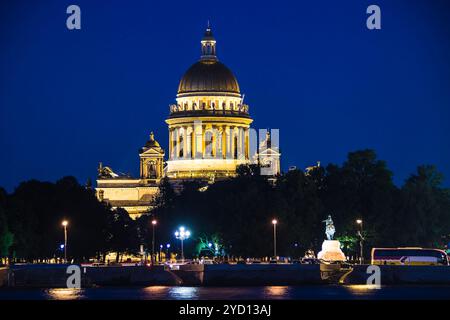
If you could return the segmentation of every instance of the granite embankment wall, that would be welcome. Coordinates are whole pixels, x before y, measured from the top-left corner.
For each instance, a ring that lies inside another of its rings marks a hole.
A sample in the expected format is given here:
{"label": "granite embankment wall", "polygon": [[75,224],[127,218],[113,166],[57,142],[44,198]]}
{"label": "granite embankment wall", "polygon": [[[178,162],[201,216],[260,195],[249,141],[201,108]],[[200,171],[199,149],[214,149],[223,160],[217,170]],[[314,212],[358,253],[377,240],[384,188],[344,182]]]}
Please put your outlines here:
{"label": "granite embankment wall", "polygon": [[[48,264],[50,265],[43,264],[41,265],[15,265],[9,268],[7,279],[7,285],[13,287],[67,287],[66,282],[69,275],[66,272],[68,265]],[[87,280],[85,276],[81,274],[81,282],[83,286],[87,286]]]}
{"label": "granite embankment wall", "polygon": [[[256,265],[227,265],[182,265],[176,270],[171,270],[162,266],[150,267],[131,266],[125,267],[81,267],[81,287],[100,286],[147,286],[151,285],[220,286],[281,285],[316,284],[321,283],[319,265]],[[66,273],[67,265],[21,265],[12,267],[7,277],[9,286],[20,287],[67,287],[66,281],[69,275]]]}
{"label": "granite embankment wall", "polygon": [[[177,285],[181,284],[181,280],[169,272],[165,271],[163,266],[158,266],[150,268],[141,266],[117,267],[81,267],[81,286],[84,287],[114,285],[132,286],[161,285]],[[53,264],[49,265],[22,265],[10,267],[7,285],[13,287],[50,287],[54,288],[63,287],[67,287],[67,279],[70,275],[66,273],[68,265],[62,265]]]}
{"label": "granite embankment wall", "polygon": [[[280,265],[261,264],[245,265],[181,265],[178,270],[170,270],[164,266],[146,267],[142,266],[114,267],[81,267],[81,287],[102,286],[144,286],[159,285],[172,286],[176,285],[195,286],[248,286],[281,285],[324,284],[331,282],[321,277],[321,270],[319,265],[284,264]],[[42,287],[49,288],[66,287],[68,275],[66,271],[68,265],[16,265],[10,269],[0,268],[0,285],[8,285],[14,287]],[[422,284],[427,285],[450,285],[450,266],[380,266],[382,285]],[[370,275],[366,273],[367,265],[359,266],[353,266],[353,270],[341,278],[343,284],[366,284]],[[336,275],[342,275],[342,271],[336,270]],[[332,277],[334,282],[338,281],[338,277]]]}
{"label": "granite embankment wall", "polygon": [[115,266],[111,267],[86,267],[86,275],[91,284],[102,286],[111,285],[127,285],[136,286],[159,285],[181,285],[182,281],[173,274],[164,270],[164,266],[145,267],[143,266],[128,266],[126,267]]}
{"label": "granite embankment wall", "polygon": [[[411,284],[422,285],[420,284],[429,285],[450,285],[450,266],[380,266],[381,285],[398,285]],[[370,274],[367,274],[367,269],[368,265],[358,265],[353,267],[353,271],[343,278],[343,284],[366,284]]]}
{"label": "granite embankment wall", "polygon": [[318,284],[322,283],[319,265],[286,264],[276,265],[272,264],[228,265],[225,264],[221,265],[204,265],[203,285],[210,286],[228,286],[226,285],[238,286],[286,285],[314,284]]}
{"label": "granite embankment wall", "polygon": [[5,286],[7,285],[8,273],[8,269],[5,267],[0,267],[0,287]]}

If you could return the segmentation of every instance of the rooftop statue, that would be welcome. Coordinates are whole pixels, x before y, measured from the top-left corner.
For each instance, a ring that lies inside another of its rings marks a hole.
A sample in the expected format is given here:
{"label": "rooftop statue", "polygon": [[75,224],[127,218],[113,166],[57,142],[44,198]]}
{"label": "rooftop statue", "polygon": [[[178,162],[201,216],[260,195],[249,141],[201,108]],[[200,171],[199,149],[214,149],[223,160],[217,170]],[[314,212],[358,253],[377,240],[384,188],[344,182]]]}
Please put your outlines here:
{"label": "rooftop statue", "polygon": [[104,168],[101,162],[99,165],[98,172],[98,177],[101,178],[115,178],[119,177],[119,175],[113,172],[113,170],[109,167],[105,166]]}

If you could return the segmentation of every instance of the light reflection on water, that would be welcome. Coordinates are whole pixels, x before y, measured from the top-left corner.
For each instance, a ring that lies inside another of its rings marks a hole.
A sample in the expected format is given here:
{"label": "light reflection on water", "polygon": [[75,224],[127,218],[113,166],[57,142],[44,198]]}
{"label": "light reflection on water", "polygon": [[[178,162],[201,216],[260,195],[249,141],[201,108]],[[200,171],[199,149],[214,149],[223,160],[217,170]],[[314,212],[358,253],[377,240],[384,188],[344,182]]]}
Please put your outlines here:
{"label": "light reflection on water", "polygon": [[267,286],[269,287],[264,287],[264,294],[267,299],[279,299],[287,296],[289,287],[287,286]]}
{"label": "light reflection on water", "polygon": [[309,286],[303,286],[227,287],[181,287],[160,286],[138,287],[106,287],[79,289],[25,289],[17,288],[0,290],[0,300],[71,300],[90,299],[111,300],[122,299],[163,300],[167,299],[182,300],[208,299],[221,300],[244,300],[251,299],[255,300],[272,299],[325,300],[342,299],[346,300],[359,299],[386,299],[390,300],[409,299],[450,299],[450,286],[383,286],[380,290],[376,290],[374,286],[362,285],[349,285],[345,286],[333,285]]}
{"label": "light reflection on water", "polygon": [[49,300],[77,300],[81,299],[86,296],[85,295],[85,289],[65,288],[58,288],[54,289],[49,289],[44,291],[47,295]]}
{"label": "light reflection on water", "polygon": [[377,285],[367,285],[361,284],[363,285],[350,285],[344,286],[347,288],[352,291],[357,292],[366,292],[372,290],[376,290],[381,289],[381,286]]}
{"label": "light reflection on water", "polygon": [[168,292],[171,299],[198,299],[198,287],[171,287]]}

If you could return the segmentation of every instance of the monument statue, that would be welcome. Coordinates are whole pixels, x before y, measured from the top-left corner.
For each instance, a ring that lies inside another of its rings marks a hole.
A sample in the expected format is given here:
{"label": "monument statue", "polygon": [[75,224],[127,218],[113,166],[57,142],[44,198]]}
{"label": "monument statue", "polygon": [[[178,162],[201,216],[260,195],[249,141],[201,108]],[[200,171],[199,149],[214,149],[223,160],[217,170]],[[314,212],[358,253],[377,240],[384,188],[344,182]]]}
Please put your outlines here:
{"label": "monument statue", "polygon": [[328,218],[321,222],[325,222],[326,226],[325,229],[325,233],[327,237],[328,240],[333,240],[334,235],[335,233],[335,229],[333,221],[330,214],[329,216],[328,214]]}
{"label": "monument statue", "polygon": [[335,229],[333,221],[330,214],[327,219],[323,221],[326,225],[325,229],[325,233],[328,239],[324,241],[322,245],[322,250],[318,253],[317,258],[322,261],[326,263],[332,263],[342,261],[346,261],[345,254],[342,252],[340,243],[338,240],[334,240]]}

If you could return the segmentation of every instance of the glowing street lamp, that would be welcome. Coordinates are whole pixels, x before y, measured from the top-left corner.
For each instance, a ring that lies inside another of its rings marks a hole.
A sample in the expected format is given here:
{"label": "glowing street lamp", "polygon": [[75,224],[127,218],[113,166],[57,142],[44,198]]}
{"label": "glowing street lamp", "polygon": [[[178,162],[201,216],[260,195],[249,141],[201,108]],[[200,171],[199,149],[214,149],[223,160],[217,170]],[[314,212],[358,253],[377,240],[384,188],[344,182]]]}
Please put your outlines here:
{"label": "glowing street lamp", "polygon": [[184,256],[183,241],[189,238],[191,234],[190,231],[185,229],[186,228],[182,226],[174,233],[177,240],[178,238],[181,242],[181,249],[182,261],[184,264]]}
{"label": "glowing street lamp", "polygon": [[274,228],[273,230],[274,234],[273,239],[274,237],[274,258],[276,259],[277,256],[276,251],[276,228],[278,221],[275,219],[272,220],[273,228]]}
{"label": "glowing street lamp", "polygon": [[67,220],[63,220],[62,223],[63,228],[64,226],[64,260],[66,264],[67,262],[67,230],[68,222]]}
{"label": "glowing street lamp", "polygon": [[151,258],[152,264],[154,263],[155,247],[155,227],[157,223],[157,221],[158,220],[154,219],[151,221],[152,227],[152,253]]}
{"label": "glowing street lamp", "polygon": [[171,243],[167,243],[166,246],[166,261],[170,260],[169,251],[171,245],[169,244]]}
{"label": "glowing street lamp", "polygon": [[358,234],[360,238],[360,264],[363,264],[363,240],[364,242],[363,233],[363,220],[361,219],[357,219],[356,222],[360,227],[360,231],[359,229]]}

